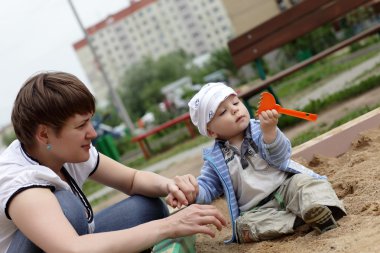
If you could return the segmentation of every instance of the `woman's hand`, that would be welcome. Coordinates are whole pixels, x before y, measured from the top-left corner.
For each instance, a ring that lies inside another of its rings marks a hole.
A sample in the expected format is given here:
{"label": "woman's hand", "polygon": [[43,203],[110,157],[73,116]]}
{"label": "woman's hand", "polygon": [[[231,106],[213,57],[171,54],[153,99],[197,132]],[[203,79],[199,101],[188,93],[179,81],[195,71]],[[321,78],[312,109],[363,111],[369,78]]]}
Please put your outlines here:
{"label": "woman's hand", "polygon": [[212,237],[215,237],[215,233],[211,227],[206,225],[212,225],[216,227],[219,231],[227,225],[227,221],[219,210],[215,207],[211,205],[203,205],[193,204],[173,214],[165,219],[165,223],[169,226],[170,231],[172,231],[169,237],[172,238],[179,237],[201,233],[206,234]]}
{"label": "woman's hand", "polygon": [[184,205],[186,206],[190,204],[194,203],[199,191],[198,183],[195,177],[190,174],[180,176],[176,176],[173,181],[173,184],[168,184],[168,190],[169,194],[166,198],[166,203],[174,208],[178,207],[179,208]]}
{"label": "woman's hand", "polygon": [[279,113],[275,110],[274,109],[270,110],[264,111],[259,114],[260,125],[262,130],[263,135],[263,139],[266,144],[269,144],[273,142],[276,138],[277,130],[277,126],[279,115]]}

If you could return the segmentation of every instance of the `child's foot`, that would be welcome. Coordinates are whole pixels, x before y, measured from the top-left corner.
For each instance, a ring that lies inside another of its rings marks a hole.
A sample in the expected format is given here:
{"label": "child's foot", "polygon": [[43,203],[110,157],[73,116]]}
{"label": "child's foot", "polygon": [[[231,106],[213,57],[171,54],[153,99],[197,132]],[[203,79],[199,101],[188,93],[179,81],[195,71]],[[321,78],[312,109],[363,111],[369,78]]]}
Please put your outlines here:
{"label": "child's foot", "polygon": [[320,233],[323,233],[327,231],[335,228],[339,226],[338,225],[333,216],[331,211],[328,207],[321,205],[316,204],[316,205],[311,206],[310,208],[305,211],[304,218],[305,223],[309,224],[313,229]]}

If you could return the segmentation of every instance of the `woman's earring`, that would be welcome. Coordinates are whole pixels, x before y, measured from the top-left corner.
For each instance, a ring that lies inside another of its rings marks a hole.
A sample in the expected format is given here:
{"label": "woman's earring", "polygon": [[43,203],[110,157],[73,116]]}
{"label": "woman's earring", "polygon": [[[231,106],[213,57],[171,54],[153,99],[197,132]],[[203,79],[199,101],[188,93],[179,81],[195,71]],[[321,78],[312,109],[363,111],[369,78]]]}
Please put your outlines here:
{"label": "woman's earring", "polygon": [[47,144],[46,149],[50,151],[52,148],[51,144]]}

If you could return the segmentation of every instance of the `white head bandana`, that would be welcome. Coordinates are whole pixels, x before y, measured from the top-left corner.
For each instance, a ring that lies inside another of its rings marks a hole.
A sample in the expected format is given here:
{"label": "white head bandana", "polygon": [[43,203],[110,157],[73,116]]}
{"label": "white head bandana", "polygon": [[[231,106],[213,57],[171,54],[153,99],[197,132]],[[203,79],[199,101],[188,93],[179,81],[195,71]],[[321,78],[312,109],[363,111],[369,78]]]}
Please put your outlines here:
{"label": "white head bandana", "polygon": [[238,94],[231,88],[222,83],[208,83],[201,88],[188,103],[190,114],[191,119],[193,123],[198,129],[201,134],[208,137],[207,130],[207,124],[211,121],[220,103],[224,101],[227,97],[233,94],[236,95]]}

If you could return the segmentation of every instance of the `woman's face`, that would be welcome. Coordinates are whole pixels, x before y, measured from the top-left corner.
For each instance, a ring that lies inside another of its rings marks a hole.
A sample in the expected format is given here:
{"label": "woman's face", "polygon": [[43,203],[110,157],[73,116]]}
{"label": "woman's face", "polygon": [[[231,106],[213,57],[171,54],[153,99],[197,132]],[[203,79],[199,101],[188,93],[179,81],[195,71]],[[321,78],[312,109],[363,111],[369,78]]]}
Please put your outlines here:
{"label": "woman's face", "polygon": [[58,161],[64,163],[68,162],[73,163],[77,163],[87,161],[89,158],[89,150],[91,146],[91,141],[96,138],[97,134],[91,122],[91,119],[93,115],[92,113],[88,113],[83,115],[77,114],[67,120],[65,125],[62,128],[59,134],[54,133],[54,132],[49,135],[49,143],[52,147],[50,151],[52,156]]}

